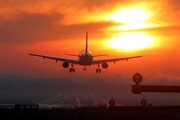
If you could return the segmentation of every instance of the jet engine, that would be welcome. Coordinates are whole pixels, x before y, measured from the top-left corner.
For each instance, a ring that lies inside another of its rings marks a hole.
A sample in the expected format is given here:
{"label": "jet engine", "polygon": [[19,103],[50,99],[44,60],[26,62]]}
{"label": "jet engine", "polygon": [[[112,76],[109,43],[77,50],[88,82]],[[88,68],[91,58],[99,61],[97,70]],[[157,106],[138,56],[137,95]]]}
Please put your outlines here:
{"label": "jet engine", "polygon": [[102,63],[102,67],[103,69],[107,69],[108,68],[108,64],[109,63],[106,62]]}
{"label": "jet engine", "polygon": [[62,65],[64,68],[68,68],[69,67],[69,63],[65,61],[63,61]]}

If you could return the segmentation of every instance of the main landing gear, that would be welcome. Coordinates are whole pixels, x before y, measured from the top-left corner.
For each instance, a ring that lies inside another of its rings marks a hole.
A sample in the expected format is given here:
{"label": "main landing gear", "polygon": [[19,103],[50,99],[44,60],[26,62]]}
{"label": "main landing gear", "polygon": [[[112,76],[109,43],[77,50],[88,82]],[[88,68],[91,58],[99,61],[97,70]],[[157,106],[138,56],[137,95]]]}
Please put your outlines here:
{"label": "main landing gear", "polygon": [[83,71],[86,71],[86,66],[84,66]]}
{"label": "main landing gear", "polygon": [[70,73],[73,72],[74,73],[75,72],[75,68],[72,67],[74,66],[73,63],[71,63]]}
{"label": "main landing gear", "polygon": [[98,67],[100,67],[99,63],[97,66],[98,68],[96,69],[96,73],[101,73],[101,69]]}

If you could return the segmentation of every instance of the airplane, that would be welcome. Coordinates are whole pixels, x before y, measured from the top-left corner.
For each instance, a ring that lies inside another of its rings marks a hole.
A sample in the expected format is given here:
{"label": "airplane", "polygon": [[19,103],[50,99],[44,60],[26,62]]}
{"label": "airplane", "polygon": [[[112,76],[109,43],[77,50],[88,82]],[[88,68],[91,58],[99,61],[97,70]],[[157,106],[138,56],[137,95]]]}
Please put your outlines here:
{"label": "airplane", "polygon": [[92,55],[92,54],[88,49],[88,32],[86,32],[86,41],[85,50],[82,50],[78,55],[74,54],[66,54],[66,55],[78,57],[80,59],[76,60],[65,58],[49,56],[44,55],[36,54],[29,53],[30,56],[42,57],[44,59],[49,59],[57,61],[55,62],[62,61],[62,67],[67,68],[69,67],[69,63],[71,67],[70,68],[70,73],[73,72],[74,74],[75,70],[74,65],[79,65],[84,66],[83,70],[86,71],[86,66],[97,65],[96,73],[101,73],[100,64],[103,69],[107,69],[109,65],[108,66],[108,62],[113,62],[115,63],[117,61],[125,60],[129,61],[127,60],[135,58],[143,57],[143,55],[139,56],[135,56],[120,58],[105,59],[99,60],[95,60],[93,59],[94,57],[107,56],[107,54],[96,55]]}

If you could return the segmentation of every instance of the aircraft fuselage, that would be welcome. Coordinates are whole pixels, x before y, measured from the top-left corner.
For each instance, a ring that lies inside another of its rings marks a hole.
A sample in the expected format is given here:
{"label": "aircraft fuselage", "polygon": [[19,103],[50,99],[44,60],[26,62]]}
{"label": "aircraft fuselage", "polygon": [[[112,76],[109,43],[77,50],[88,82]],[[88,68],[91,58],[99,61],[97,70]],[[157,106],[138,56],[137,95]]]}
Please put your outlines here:
{"label": "aircraft fuselage", "polygon": [[92,53],[89,51],[85,52],[87,51],[84,50],[80,52],[79,57],[79,65],[89,66],[92,65],[93,59]]}

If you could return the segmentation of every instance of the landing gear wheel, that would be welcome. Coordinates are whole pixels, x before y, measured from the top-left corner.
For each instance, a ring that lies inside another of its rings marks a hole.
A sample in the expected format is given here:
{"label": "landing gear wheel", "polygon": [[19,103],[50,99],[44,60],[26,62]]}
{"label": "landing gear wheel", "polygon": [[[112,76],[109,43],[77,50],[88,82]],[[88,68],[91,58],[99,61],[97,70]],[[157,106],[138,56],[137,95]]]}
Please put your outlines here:
{"label": "landing gear wheel", "polygon": [[98,69],[96,69],[96,73],[98,73]]}
{"label": "landing gear wheel", "polygon": [[101,73],[101,69],[96,69],[96,73]]}
{"label": "landing gear wheel", "polygon": [[70,73],[73,72],[74,74],[75,70],[73,67],[73,63],[71,63]]}
{"label": "landing gear wheel", "polygon": [[101,66],[98,64],[97,65],[98,68],[96,69],[96,73],[101,73],[101,69],[99,67]]}
{"label": "landing gear wheel", "polygon": [[75,70],[74,68],[70,68],[70,73],[73,72],[74,74]]}
{"label": "landing gear wheel", "polygon": [[101,69],[99,69],[99,73],[101,73]]}

